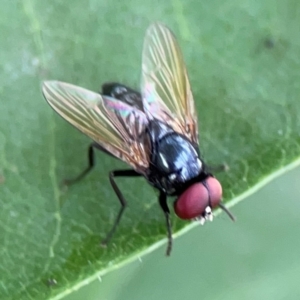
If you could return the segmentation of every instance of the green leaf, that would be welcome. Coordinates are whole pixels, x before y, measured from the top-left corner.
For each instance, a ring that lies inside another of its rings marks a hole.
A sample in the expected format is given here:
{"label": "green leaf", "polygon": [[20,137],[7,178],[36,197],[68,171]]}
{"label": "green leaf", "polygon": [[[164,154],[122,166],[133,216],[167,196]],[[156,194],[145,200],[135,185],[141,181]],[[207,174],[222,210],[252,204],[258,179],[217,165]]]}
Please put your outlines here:
{"label": "green leaf", "polygon": [[125,266],[116,272],[112,272],[64,298],[64,300],[81,300],[86,298],[90,300],[106,299],[115,300],[135,300],[170,299],[174,300],[189,299],[208,299],[213,300],[228,299],[258,300],[256,299],[273,300],[291,299],[298,300],[300,295],[299,282],[300,265],[299,264],[300,240],[294,237],[299,235],[300,187],[299,183],[300,171],[300,165],[297,168],[284,174],[250,196],[247,200],[232,208],[233,213],[239,217],[236,223],[228,222],[226,216],[221,216],[208,226],[195,228],[176,240],[176,245],[170,259],[166,259],[161,253],[161,248],[157,249],[150,254]]}
{"label": "green leaf", "polygon": [[[98,92],[104,81],[118,81],[139,88],[140,61],[143,38],[147,26],[154,21],[162,21],[175,32],[184,54],[199,115],[202,153],[206,163],[216,165],[225,162],[231,167],[229,172],[217,175],[223,186],[225,202],[248,190],[267,176],[297,159],[300,152],[300,106],[298,97],[300,90],[300,74],[299,3],[295,0],[282,1],[275,4],[271,1],[183,1],[175,0],[167,2],[139,1],[114,2],[104,1],[24,1],[3,3],[1,7],[0,98],[1,111],[0,124],[0,201],[1,207],[0,230],[0,293],[3,299],[59,299],[73,289],[139,255],[166,235],[165,221],[157,203],[156,194],[144,179],[117,180],[128,202],[128,209],[110,245],[105,249],[99,247],[99,242],[110,228],[120,206],[108,181],[109,170],[127,168],[124,164],[99,152],[97,156],[97,166],[92,173],[79,183],[66,190],[60,188],[60,182],[79,173],[87,164],[87,148],[89,140],[55,114],[46,103],[41,94],[41,82],[47,79],[63,80]],[[189,224],[172,217],[174,233]]]}

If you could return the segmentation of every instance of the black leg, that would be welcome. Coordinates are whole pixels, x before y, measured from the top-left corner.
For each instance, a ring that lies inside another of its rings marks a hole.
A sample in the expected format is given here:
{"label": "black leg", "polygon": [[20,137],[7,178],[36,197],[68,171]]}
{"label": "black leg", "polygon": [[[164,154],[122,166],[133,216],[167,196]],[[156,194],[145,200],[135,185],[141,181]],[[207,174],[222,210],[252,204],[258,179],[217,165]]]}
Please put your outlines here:
{"label": "black leg", "polygon": [[97,149],[109,155],[114,157],[113,155],[103,148],[98,144],[94,142],[92,143],[91,143],[88,149],[88,166],[76,177],[72,179],[65,179],[63,182],[64,184],[69,185],[76,183],[86,176],[92,169],[95,165],[95,149]]}
{"label": "black leg", "polygon": [[94,153],[94,148],[97,148],[98,145],[95,143],[91,143],[88,149],[88,166],[76,177],[72,179],[66,179],[64,180],[64,184],[69,185],[71,185],[79,181],[84,177],[91,171],[95,164]]}
{"label": "black leg", "polygon": [[170,213],[169,209],[167,205],[167,196],[164,192],[160,191],[159,199],[159,203],[165,215],[166,221],[167,231],[168,243],[166,253],[167,256],[169,256],[171,252],[172,248],[172,230],[171,226]]}
{"label": "black leg", "polygon": [[123,195],[117,185],[114,178],[117,177],[135,177],[142,176],[142,175],[133,170],[117,170],[109,173],[109,176],[110,182],[117,196],[119,201],[120,201],[121,207],[113,225],[111,229],[105,238],[100,244],[104,246],[108,244],[116,229],[120,221],[127,204],[127,203]]}

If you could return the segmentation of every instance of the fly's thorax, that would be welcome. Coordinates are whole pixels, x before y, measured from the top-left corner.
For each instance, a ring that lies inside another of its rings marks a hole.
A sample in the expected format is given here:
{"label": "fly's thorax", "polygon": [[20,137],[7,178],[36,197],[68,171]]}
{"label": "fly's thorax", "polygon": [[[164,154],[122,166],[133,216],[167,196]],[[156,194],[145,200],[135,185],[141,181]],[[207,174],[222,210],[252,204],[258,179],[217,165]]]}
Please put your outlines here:
{"label": "fly's thorax", "polygon": [[173,194],[177,190],[181,188],[187,182],[196,177],[201,173],[203,166],[202,161],[200,160],[198,152],[187,138],[175,132],[167,125],[159,121],[152,121],[148,129],[151,143],[151,152],[149,173],[148,179],[153,185],[169,194]]}
{"label": "fly's thorax", "polygon": [[152,119],[154,120],[149,120],[148,126],[147,128],[147,132],[151,141],[153,146],[160,140],[165,136],[168,134],[170,134],[174,133],[174,130],[169,126],[167,124],[160,121],[156,119]]}

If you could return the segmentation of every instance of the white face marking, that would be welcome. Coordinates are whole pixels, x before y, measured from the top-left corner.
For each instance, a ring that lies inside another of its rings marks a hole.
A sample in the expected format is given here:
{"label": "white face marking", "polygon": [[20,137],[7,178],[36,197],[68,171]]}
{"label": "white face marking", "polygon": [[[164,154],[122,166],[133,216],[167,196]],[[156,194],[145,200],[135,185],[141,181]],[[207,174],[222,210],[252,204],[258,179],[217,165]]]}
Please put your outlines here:
{"label": "white face marking", "polygon": [[210,206],[207,206],[205,209],[205,213],[204,218],[207,220],[211,221],[213,220],[213,216],[212,211]]}
{"label": "white face marking", "polygon": [[204,225],[204,224],[206,220],[205,218],[200,215],[200,216],[194,218],[193,220],[198,222],[201,224],[199,225]]}
{"label": "white face marking", "polygon": [[204,214],[199,216],[199,217],[194,218],[195,221],[199,221],[200,225],[204,225],[207,220],[209,221],[213,221],[213,215],[212,210],[210,206],[207,206],[205,209]]}
{"label": "white face marking", "polygon": [[205,209],[205,214],[209,215],[210,213],[211,215],[212,211],[210,206],[207,206]]}
{"label": "white face marking", "polygon": [[204,225],[206,220],[205,218],[201,217],[200,217],[199,221],[200,225]]}

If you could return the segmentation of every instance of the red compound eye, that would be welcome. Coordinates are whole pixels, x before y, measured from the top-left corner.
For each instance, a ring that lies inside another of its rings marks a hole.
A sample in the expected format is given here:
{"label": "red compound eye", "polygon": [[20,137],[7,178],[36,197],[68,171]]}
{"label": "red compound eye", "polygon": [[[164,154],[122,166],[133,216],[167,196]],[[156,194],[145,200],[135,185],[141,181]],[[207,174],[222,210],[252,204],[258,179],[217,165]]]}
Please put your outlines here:
{"label": "red compound eye", "polygon": [[179,218],[184,219],[192,219],[198,217],[204,213],[206,207],[209,205],[213,208],[217,206],[220,203],[222,195],[222,189],[221,185],[218,180],[213,177],[208,177],[205,181],[193,184],[186,190],[181,194],[174,204],[174,208],[175,212]]}

